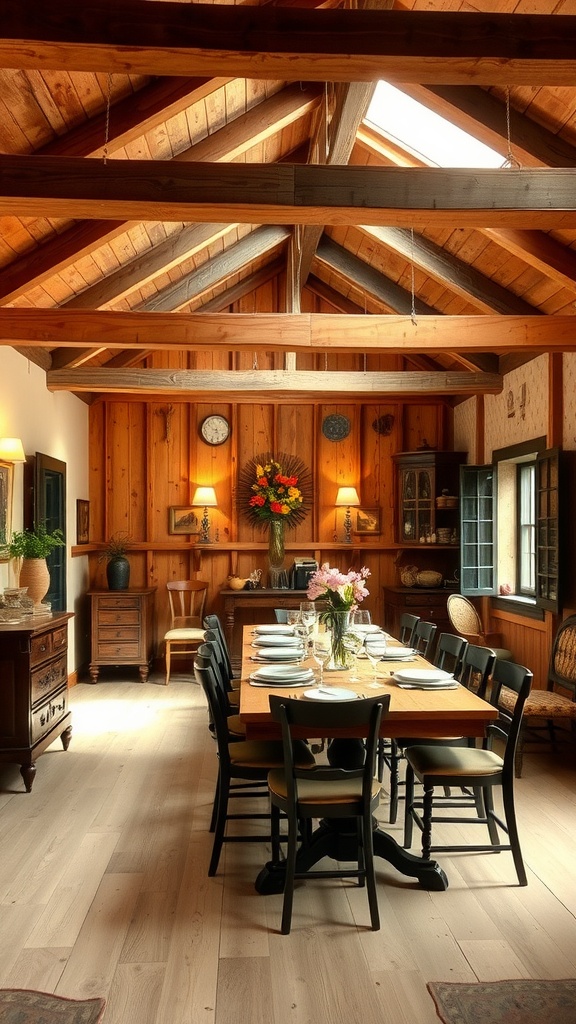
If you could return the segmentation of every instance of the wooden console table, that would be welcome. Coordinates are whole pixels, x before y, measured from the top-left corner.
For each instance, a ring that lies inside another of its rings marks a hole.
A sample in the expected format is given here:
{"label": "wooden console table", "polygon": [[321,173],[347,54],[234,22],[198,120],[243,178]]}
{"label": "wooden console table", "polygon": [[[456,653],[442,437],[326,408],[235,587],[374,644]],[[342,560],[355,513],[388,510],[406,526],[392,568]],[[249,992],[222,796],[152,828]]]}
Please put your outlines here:
{"label": "wooden console table", "polygon": [[0,625],[0,761],[20,764],[20,770],[27,792],[31,791],[36,772],[35,759],[59,736],[64,750],[68,749],[72,733],[71,716],[68,706],[67,637],[68,622],[73,613],[57,612],[43,616],[31,616],[17,623]]}
{"label": "wooden console table", "polygon": [[[221,590],[220,594],[223,600],[224,614],[224,626],[226,639],[234,666],[239,667],[241,659],[241,640],[235,645],[234,640],[235,612],[238,607],[257,609],[267,608],[273,615],[274,608],[287,608],[298,609],[301,601],[307,600],[307,590],[259,588],[252,590],[235,590],[227,588]],[[252,621],[257,622],[262,620],[262,616],[258,616]]]}

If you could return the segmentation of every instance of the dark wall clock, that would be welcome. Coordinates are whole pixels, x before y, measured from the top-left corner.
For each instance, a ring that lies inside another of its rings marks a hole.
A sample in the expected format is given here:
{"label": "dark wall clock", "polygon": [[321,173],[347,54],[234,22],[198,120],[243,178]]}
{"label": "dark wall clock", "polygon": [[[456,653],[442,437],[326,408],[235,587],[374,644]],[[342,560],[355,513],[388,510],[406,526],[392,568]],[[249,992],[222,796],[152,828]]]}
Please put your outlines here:
{"label": "dark wall clock", "polygon": [[322,432],[327,439],[333,441],[339,441],[345,439],[351,431],[351,423],[348,417],[341,414],[332,414],[325,417],[322,424]]}
{"label": "dark wall clock", "polygon": [[228,420],[224,416],[217,414],[207,416],[201,423],[199,430],[201,438],[208,444],[215,446],[222,444],[227,440],[230,435],[230,425]]}

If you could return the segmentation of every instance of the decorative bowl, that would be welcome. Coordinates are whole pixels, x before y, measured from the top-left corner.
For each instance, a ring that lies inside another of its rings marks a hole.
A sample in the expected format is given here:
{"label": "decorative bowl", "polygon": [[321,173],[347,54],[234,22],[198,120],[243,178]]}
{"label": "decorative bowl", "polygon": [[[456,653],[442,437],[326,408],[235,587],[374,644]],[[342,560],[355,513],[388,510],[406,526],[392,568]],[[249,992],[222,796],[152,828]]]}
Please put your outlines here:
{"label": "decorative bowl", "polygon": [[230,589],[236,590],[240,590],[244,589],[248,581],[248,578],[240,578],[236,576],[229,576],[228,579],[228,584]]}
{"label": "decorative bowl", "polygon": [[427,587],[429,588],[441,586],[443,578],[442,573],[430,570],[419,571],[416,578],[416,585],[422,587]]}

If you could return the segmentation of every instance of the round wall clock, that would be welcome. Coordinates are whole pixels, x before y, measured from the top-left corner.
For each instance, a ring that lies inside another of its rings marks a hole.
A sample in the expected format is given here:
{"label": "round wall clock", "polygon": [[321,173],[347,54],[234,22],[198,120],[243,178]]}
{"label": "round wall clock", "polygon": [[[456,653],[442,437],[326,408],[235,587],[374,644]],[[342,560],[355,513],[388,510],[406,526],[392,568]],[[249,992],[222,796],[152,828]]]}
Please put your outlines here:
{"label": "round wall clock", "polygon": [[224,416],[217,414],[206,416],[200,425],[199,431],[202,439],[208,444],[216,446],[224,443],[228,438],[230,434],[230,425],[228,420]]}
{"label": "round wall clock", "polygon": [[324,418],[322,425],[322,432],[327,439],[333,441],[340,441],[347,437],[350,432],[351,427],[351,423],[348,417],[340,414],[331,414]]}

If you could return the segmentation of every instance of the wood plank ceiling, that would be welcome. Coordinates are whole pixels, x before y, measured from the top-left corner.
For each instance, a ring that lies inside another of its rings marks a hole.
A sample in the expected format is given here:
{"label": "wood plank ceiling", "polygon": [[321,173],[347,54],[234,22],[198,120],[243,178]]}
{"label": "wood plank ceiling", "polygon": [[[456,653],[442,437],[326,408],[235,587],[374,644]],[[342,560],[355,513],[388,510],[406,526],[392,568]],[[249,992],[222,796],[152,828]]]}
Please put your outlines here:
{"label": "wood plank ceiling", "polygon": [[[424,0],[297,0],[284,4],[201,4],[155,0],[95,0],[82,3],[4,0],[0,44],[0,344],[13,346],[46,369],[48,387],[94,397],[99,391],[253,401],[256,395],[381,394],[466,396],[500,390],[504,371],[541,352],[573,350],[576,289],[576,0],[446,0],[435,6]],[[386,79],[491,146],[503,157],[497,171],[440,170],[366,122],[365,113],[377,79]]]}

